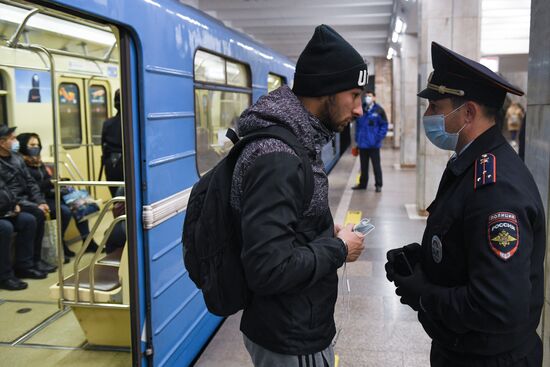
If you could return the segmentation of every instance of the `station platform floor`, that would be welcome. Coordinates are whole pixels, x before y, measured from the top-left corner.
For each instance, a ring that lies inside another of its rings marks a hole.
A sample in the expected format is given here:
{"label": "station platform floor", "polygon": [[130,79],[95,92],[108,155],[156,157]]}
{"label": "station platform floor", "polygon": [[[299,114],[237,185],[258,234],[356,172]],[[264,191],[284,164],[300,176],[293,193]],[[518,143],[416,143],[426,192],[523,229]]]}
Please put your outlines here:
{"label": "station platform floor", "polygon": [[[416,313],[407,306],[401,304],[394,292],[395,288],[385,277],[384,263],[387,250],[414,242],[420,242],[426,222],[424,218],[407,213],[406,205],[415,203],[415,190],[416,170],[399,168],[399,150],[383,149],[381,153],[383,177],[382,193],[375,193],[372,172],[368,190],[352,190],[359,172],[359,159],[346,152],[329,175],[329,202],[336,223],[342,223],[361,212],[360,216],[370,218],[376,229],[368,235],[365,250],[357,262],[347,264],[346,270],[350,285],[350,294],[341,280],[335,314],[337,329],[341,329],[335,348],[338,359],[338,367],[422,367],[429,365],[430,340],[417,320]],[[253,366],[243,344],[242,334],[239,330],[240,313],[226,319],[195,365],[202,367],[222,366],[229,367]],[[338,273],[342,279],[342,268]]]}

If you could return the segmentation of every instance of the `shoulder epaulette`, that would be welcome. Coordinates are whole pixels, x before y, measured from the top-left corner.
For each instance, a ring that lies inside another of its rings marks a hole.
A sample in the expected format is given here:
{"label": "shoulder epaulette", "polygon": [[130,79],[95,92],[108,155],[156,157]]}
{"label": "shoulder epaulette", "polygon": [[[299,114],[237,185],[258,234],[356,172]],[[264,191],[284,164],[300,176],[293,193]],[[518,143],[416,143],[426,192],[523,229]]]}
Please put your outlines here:
{"label": "shoulder epaulette", "polygon": [[474,183],[474,190],[487,185],[496,183],[496,158],[492,153],[487,153],[482,155],[477,159],[475,164]]}

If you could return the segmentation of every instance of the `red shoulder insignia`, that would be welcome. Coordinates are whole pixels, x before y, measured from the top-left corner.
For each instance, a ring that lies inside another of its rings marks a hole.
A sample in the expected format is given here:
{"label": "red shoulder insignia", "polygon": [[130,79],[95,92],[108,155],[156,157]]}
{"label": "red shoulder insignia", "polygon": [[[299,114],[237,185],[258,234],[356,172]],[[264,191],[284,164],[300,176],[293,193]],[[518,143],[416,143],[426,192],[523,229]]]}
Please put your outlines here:
{"label": "red shoulder insignia", "polygon": [[496,183],[496,157],[490,153],[486,153],[476,160],[475,166],[474,181],[474,189],[477,189],[486,185]]}

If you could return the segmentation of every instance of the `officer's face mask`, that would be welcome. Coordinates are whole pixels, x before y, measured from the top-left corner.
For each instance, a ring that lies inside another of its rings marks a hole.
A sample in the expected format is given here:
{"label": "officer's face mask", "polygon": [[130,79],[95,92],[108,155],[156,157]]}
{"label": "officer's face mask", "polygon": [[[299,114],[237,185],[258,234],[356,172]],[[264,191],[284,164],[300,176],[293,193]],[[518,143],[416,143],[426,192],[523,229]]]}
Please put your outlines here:
{"label": "officer's face mask", "polygon": [[16,153],[19,151],[20,145],[19,141],[16,138],[12,143],[11,148],[11,152]]}
{"label": "officer's face mask", "polygon": [[463,104],[446,115],[441,114],[435,115],[423,116],[423,124],[426,136],[434,145],[441,149],[453,151],[455,150],[458,142],[459,135],[466,125],[464,124],[458,132],[454,133],[448,133],[445,129],[445,118],[452,114],[465,105]]}

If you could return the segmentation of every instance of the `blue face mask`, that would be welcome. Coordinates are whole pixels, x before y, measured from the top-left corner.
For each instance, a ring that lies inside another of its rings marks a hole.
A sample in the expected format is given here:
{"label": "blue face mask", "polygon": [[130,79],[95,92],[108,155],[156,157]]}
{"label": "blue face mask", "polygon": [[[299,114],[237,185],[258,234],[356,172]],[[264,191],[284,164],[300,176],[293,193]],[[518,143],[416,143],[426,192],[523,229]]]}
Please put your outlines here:
{"label": "blue face mask", "polygon": [[14,140],[11,146],[11,151],[15,153],[19,152],[20,144],[18,140]]}
{"label": "blue face mask", "polygon": [[426,136],[434,145],[441,149],[446,150],[454,151],[457,145],[460,132],[464,129],[465,125],[456,133],[449,133],[445,131],[445,118],[452,114],[463,106],[463,104],[446,115],[441,114],[437,115],[423,116],[423,124]]}
{"label": "blue face mask", "polygon": [[27,148],[29,156],[39,156],[41,152],[41,147],[37,146],[39,147],[29,147]]}

